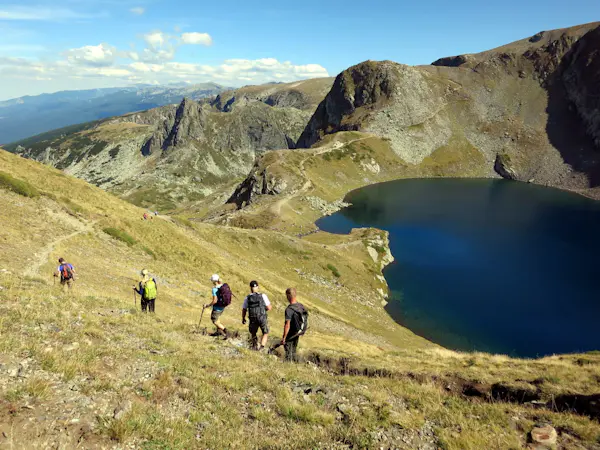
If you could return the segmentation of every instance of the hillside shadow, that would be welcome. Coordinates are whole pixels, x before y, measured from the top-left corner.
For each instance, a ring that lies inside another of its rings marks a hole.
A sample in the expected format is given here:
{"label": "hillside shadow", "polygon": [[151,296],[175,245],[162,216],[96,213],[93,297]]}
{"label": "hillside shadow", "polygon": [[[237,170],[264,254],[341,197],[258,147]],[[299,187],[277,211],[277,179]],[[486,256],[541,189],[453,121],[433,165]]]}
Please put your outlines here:
{"label": "hillside shadow", "polygon": [[[568,97],[563,78],[565,72],[573,62],[578,46],[576,43],[562,59],[557,69],[547,81],[546,86],[549,98],[547,107],[548,119],[546,130],[550,142],[560,153],[564,161],[576,171],[585,174],[588,178],[590,187],[600,186],[600,149],[596,148],[592,139],[586,132],[585,126],[577,111],[576,107]],[[580,39],[582,40],[595,31],[592,31]]]}

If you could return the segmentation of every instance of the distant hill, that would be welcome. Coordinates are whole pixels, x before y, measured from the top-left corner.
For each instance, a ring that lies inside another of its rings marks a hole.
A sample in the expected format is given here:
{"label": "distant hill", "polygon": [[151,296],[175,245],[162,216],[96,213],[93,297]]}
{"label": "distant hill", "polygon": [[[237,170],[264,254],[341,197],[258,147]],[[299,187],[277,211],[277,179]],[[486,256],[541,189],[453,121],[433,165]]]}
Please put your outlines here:
{"label": "distant hill", "polygon": [[138,111],[180,102],[184,96],[196,100],[216,95],[230,88],[213,83],[203,83],[194,85],[178,84],[163,86],[154,86],[142,85],[131,87],[68,91],[21,97],[0,102],[0,143],[8,143],[58,128]]}

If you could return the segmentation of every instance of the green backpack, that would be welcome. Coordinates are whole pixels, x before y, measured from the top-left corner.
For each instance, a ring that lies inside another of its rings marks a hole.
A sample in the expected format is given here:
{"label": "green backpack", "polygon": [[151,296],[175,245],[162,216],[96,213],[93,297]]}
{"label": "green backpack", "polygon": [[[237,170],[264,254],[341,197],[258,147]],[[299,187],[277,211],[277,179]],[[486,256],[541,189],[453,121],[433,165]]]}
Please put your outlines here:
{"label": "green backpack", "polygon": [[156,299],[157,295],[157,289],[155,281],[153,279],[149,279],[144,285],[143,292],[143,299],[146,300],[152,300]]}

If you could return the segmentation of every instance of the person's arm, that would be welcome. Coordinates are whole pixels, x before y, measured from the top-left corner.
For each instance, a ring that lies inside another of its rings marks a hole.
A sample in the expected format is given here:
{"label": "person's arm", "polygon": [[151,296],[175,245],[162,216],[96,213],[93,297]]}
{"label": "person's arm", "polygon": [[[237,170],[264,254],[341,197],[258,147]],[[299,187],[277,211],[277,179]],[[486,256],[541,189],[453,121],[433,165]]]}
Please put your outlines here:
{"label": "person's arm", "polygon": [[246,318],[247,310],[248,309],[244,308],[242,310],[242,324],[246,324]]}
{"label": "person's arm", "polygon": [[281,342],[282,345],[284,345],[286,341],[286,339],[290,329],[290,322],[292,322],[288,319],[285,320],[285,321],[282,339]]}
{"label": "person's arm", "polygon": [[142,288],[143,290],[142,285],[142,284],[140,281],[139,286],[139,288],[136,288],[134,285],[133,289],[137,294],[142,295]]}
{"label": "person's arm", "polygon": [[270,311],[272,310],[272,306],[266,294],[263,294],[263,299],[265,306],[266,311]]}
{"label": "person's arm", "polygon": [[204,306],[207,308],[216,304],[218,300],[218,297],[216,295],[216,290],[213,294],[211,303],[210,303]]}

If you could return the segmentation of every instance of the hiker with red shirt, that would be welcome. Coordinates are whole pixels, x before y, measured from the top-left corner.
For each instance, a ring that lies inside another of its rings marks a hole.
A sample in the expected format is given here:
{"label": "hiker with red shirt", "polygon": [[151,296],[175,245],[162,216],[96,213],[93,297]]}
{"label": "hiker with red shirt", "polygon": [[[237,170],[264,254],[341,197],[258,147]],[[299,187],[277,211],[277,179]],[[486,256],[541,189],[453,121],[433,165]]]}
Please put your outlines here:
{"label": "hiker with red shirt", "polygon": [[58,259],[59,265],[55,273],[54,272],[54,277],[60,277],[60,282],[65,292],[73,288],[73,284],[75,280],[75,270],[72,264],[66,262],[62,257]]}

